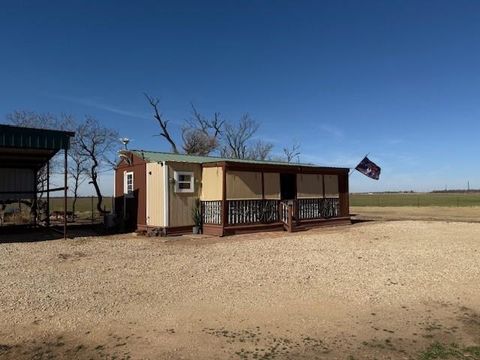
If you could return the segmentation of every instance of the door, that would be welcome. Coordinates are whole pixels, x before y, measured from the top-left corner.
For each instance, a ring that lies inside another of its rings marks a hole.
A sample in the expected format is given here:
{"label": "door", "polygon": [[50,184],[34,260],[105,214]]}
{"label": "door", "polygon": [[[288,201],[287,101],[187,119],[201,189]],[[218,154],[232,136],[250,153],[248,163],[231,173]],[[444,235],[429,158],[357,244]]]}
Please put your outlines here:
{"label": "door", "polygon": [[291,200],[296,198],[296,174],[280,174],[280,184],[281,196],[281,200]]}

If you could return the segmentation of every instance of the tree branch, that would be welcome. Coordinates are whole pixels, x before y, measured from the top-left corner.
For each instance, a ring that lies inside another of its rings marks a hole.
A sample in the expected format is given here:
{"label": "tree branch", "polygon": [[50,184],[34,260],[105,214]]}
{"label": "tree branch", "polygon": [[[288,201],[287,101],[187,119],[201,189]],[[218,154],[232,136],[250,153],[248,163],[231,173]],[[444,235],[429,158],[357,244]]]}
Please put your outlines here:
{"label": "tree branch", "polygon": [[150,96],[146,93],[143,93],[150,105],[153,109],[154,113],[153,112],[153,117],[157,120],[160,126],[161,130],[160,136],[164,137],[170,145],[173,153],[179,153],[176,144],[173,140],[168,130],[168,125],[169,121],[162,118],[162,114],[159,110],[158,103],[159,105],[159,100]]}

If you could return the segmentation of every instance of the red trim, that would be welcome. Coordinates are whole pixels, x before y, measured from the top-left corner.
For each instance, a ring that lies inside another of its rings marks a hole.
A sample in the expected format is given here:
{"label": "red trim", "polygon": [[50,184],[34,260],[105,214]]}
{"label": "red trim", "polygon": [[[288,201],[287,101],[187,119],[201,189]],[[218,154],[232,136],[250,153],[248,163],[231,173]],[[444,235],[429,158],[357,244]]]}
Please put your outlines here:
{"label": "red trim", "polygon": [[216,225],[208,224],[204,224],[202,230],[203,230],[203,234],[217,236],[223,236],[224,230],[222,225]]}
{"label": "red trim", "polygon": [[268,231],[283,231],[283,223],[273,223],[271,224],[266,224],[244,225],[238,225],[225,227],[224,231],[224,235],[232,235],[246,233],[250,233]]}

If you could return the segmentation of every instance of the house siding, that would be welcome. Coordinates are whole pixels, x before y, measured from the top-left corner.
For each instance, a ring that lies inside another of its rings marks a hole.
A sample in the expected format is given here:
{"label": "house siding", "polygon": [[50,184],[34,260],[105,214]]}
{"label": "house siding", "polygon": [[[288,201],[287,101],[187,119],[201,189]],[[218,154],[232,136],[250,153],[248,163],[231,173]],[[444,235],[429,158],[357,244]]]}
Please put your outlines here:
{"label": "house siding", "polygon": [[[140,225],[146,225],[146,162],[142,159],[134,155],[131,156],[132,162],[130,165],[124,159],[118,164],[115,173],[115,209],[118,214],[123,214],[124,210],[123,208],[125,202],[127,204],[128,222],[127,227],[135,230]],[[134,175],[134,197],[124,199],[124,173],[132,171]]]}
{"label": "house siding", "polygon": [[261,199],[262,197],[262,176],[261,172],[235,171],[227,171],[226,185],[227,199],[228,200]]}
{"label": "house siding", "polygon": [[326,175],[324,176],[325,186],[325,196],[329,198],[338,198],[339,196],[339,179],[338,175]]}
{"label": "house siding", "polygon": [[222,200],[223,184],[223,169],[220,167],[208,167],[202,169],[201,190],[201,201],[215,201]]}
{"label": "house siding", "polygon": [[146,163],[147,200],[146,204],[147,208],[146,215],[146,222],[148,226],[162,227],[165,226],[164,217],[164,185],[163,166],[157,163]]}
{"label": "house siding", "polygon": [[200,198],[200,191],[202,168],[200,164],[186,163],[178,163],[173,162],[167,163],[169,171],[168,178],[173,180],[175,171],[190,171],[194,173],[194,193],[177,193],[173,184],[171,183],[168,184],[169,190],[169,220],[168,227],[172,227],[193,226],[192,213],[192,209],[194,208],[196,199]]}
{"label": "house siding", "polygon": [[281,196],[280,191],[280,174],[278,173],[264,173],[264,199],[280,200]]}
{"label": "house siding", "polygon": [[297,174],[297,198],[324,198],[323,189],[323,182],[324,176],[320,174]]}

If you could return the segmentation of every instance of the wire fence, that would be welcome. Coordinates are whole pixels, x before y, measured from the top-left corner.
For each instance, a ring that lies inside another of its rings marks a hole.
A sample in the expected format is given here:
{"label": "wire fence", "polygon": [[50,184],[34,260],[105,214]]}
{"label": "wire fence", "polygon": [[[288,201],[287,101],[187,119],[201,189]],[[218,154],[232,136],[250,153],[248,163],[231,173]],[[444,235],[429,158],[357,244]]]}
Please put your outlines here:
{"label": "wire fence", "polygon": [[[35,204],[32,198],[18,200],[11,202],[0,204],[0,226],[35,224],[46,224],[48,219],[51,224],[59,223],[63,223],[64,215],[64,201],[63,197],[51,197],[49,201],[49,212],[47,215],[47,199],[43,197],[38,199]],[[103,214],[97,208],[97,197],[91,196],[89,197],[79,197],[75,203],[75,210],[74,207],[74,199],[70,197],[67,200],[67,210],[66,215],[68,223],[89,224],[98,224],[103,222]],[[104,197],[102,203],[102,209],[107,212],[111,212],[113,207],[112,197]]]}
{"label": "wire fence", "polygon": [[[75,217],[71,221],[85,223],[98,223],[103,222],[103,215],[97,208],[97,203],[98,199],[94,195],[89,197],[78,197],[75,206]],[[63,214],[64,206],[64,198],[50,198],[50,209],[51,217],[55,217],[55,215],[59,213]],[[103,197],[101,208],[107,212],[111,212],[113,207],[112,197]],[[67,200],[67,217],[71,211],[71,216],[73,217],[73,207],[74,199],[70,197]]]}

